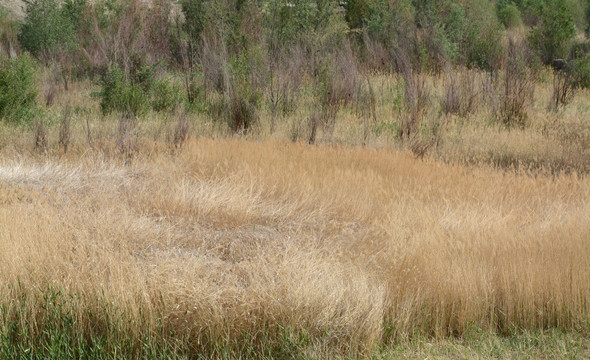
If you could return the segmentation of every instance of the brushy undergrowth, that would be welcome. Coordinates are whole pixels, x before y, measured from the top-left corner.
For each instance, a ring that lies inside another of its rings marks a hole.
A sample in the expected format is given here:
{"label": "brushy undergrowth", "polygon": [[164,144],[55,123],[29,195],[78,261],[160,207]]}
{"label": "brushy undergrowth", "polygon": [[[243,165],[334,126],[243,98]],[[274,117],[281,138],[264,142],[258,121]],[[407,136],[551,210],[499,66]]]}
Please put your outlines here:
{"label": "brushy undergrowth", "polygon": [[30,121],[33,117],[35,113],[35,102],[38,91],[38,87],[36,75],[36,65],[33,59],[26,54],[17,57],[13,59],[6,58],[0,52],[0,119],[12,123],[21,123]]}

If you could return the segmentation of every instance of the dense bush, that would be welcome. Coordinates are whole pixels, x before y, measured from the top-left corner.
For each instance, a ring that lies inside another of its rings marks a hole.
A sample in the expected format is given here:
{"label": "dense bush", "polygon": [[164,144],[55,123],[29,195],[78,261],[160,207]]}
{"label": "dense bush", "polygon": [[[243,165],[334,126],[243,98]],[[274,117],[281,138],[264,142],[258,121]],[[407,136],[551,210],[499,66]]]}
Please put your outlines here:
{"label": "dense bush", "polygon": [[202,0],[181,0],[180,2],[182,11],[185,19],[184,23],[181,25],[186,35],[188,49],[186,54],[180,55],[187,57],[186,60],[191,62],[191,65],[198,53],[199,45],[200,47],[201,35],[205,26],[205,10],[206,2]]}
{"label": "dense bush", "polygon": [[260,52],[256,51],[258,48],[253,48],[232,57],[228,64],[228,84],[225,90],[226,94],[229,124],[230,128],[235,131],[247,131],[258,118],[258,109],[261,102],[262,94],[262,86],[255,77],[257,69],[261,64]]}
{"label": "dense bush", "polygon": [[155,111],[172,111],[177,108],[183,100],[182,91],[181,87],[177,84],[170,80],[164,79],[158,79],[155,74],[155,68],[151,67],[142,68],[127,78],[126,74],[115,64],[104,74],[101,80],[101,88],[97,95],[100,99],[100,104],[103,114],[108,114],[115,111],[120,112],[129,116],[137,116],[142,114],[151,109]]}
{"label": "dense bush", "polygon": [[104,75],[101,81],[101,89],[98,94],[101,100],[100,105],[103,114],[107,114],[117,110],[129,116],[135,116],[140,115],[148,109],[149,101],[147,94],[139,84],[132,84],[126,78],[124,73],[116,64]]}
{"label": "dense bush", "polygon": [[371,1],[365,0],[350,0],[345,2],[345,8],[346,12],[345,17],[347,23],[350,29],[362,29],[366,22],[367,17],[370,13]]}
{"label": "dense bush", "polygon": [[569,61],[568,66],[568,71],[575,87],[584,88],[590,88],[590,54],[580,58],[574,59]]}
{"label": "dense bush", "polygon": [[172,81],[163,79],[159,80],[154,80],[152,87],[152,94],[151,105],[154,111],[162,112],[175,110],[183,100],[182,88],[177,84]]}
{"label": "dense bush", "polygon": [[369,3],[369,12],[365,22],[365,41],[367,48],[367,57],[373,64],[383,70],[399,70],[394,61],[395,55],[400,48],[411,48],[414,42],[412,33],[407,29],[413,29],[415,25],[414,9],[410,0],[398,0],[394,1],[386,0],[377,0]]}
{"label": "dense bush", "polygon": [[[509,28],[522,23],[534,27],[529,40],[546,63],[549,58],[563,56],[575,31],[575,25],[585,28],[584,9],[590,10],[586,0],[351,0],[346,2],[302,0],[293,2],[278,0],[247,2],[240,0],[178,0],[183,15],[177,17],[171,0],[154,0],[148,5],[140,0],[103,0],[90,2],[86,0],[29,0],[27,4],[24,22],[18,38],[23,47],[37,57],[59,53],[76,52],[75,60],[66,59],[77,66],[104,67],[116,62],[127,76],[131,70],[130,66],[137,64],[141,67],[159,61],[176,59],[178,64],[189,68],[191,72],[203,66],[211,51],[216,54],[218,64],[227,63],[230,57],[236,56],[250,44],[261,44],[269,57],[289,56],[289,51],[303,42],[322,38],[329,26],[324,26],[338,17],[351,30],[355,41],[364,43],[366,51],[357,54],[362,59],[373,60],[382,48],[389,58],[381,61],[391,63],[393,49],[400,47],[411,53],[412,61],[421,63],[422,68],[439,70],[447,63],[488,68],[496,66],[502,34],[500,23]],[[203,72],[221,74],[221,65],[216,71]]]}
{"label": "dense bush", "polygon": [[66,0],[62,1],[48,0],[31,0],[27,2],[26,15],[18,37],[21,45],[35,56],[47,56],[57,52],[67,52],[72,51],[77,48],[78,44],[77,39],[77,28],[85,9],[87,0]]}
{"label": "dense bush", "polygon": [[490,2],[475,0],[468,1],[468,12],[469,22],[464,41],[465,65],[473,66],[490,71],[496,71],[500,66],[503,51],[502,46],[502,39],[504,35],[502,31],[502,26],[495,14],[493,4]]}
{"label": "dense bush", "polygon": [[498,15],[499,19],[506,28],[511,28],[519,26],[522,24],[522,19],[520,10],[514,2],[507,4],[499,8]]}
{"label": "dense bush", "polygon": [[[447,65],[465,65],[488,69],[497,67],[501,53],[502,27],[495,13],[494,5],[490,2],[475,0],[456,1],[448,0],[443,1],[425,0],[377,0],[369,4],[367,14],[363,23],[366,37],[369,42],[376,42],[386,48],[391,60],[400,49],[407,53],[409,60],[424,70],[439,72]],[[370,43],[371,48],[375,48],[374,44]],[[396,65],[396,70],[401,70]],[[372,54],[368,54],[370,59]]]}
{"label": "dense bush", "polygon": [[549,64],[553,60],[557,58],[562,58],[566,56],[576,31],[572,15],[569,10],[564,0],[547,0],[543,2],[540,15],[540,22],[537,26],[533,28],[529,37],[529,41],[540,57],[545,64]]}
{"label": "dense bush", "polygon": [[0,117],[6,121],[14,123],[30,122],[35,112],[35,101],[38,91],[38,87],[36,75],[36,66],[34,61],[26,53],[13,59],[9,59],[5,57],[0,57]]}

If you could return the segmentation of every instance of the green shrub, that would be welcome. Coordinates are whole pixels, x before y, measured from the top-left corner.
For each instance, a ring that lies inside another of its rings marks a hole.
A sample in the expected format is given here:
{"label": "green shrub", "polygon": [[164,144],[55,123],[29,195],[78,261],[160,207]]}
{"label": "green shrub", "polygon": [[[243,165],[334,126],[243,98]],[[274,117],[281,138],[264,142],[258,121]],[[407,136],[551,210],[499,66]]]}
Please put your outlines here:
{"label": "green shrub", "polygon": [[545,64],[549,64],[553,59],[562,58],[566,56],[576,31],[572,15],[569,10],[564,0],[545,0],[541,12],[541,23],[532,30],[529,37],[529,41],[532,46]]}
{"label": "green shrub", "polygon": [[263,23],[269,39],[269,45],[272,51],[276,51],[280,48],[290,47],[306,33],[312,29],[317,25],[320,26],[326,23],[319,19],[325,19],[325,14],[316,7],[314,2],[307,0],[298,1],[296,6],[286,6],[285,1],[281,0],[271,0],[265,5]]}
{"label": "green shrub", "polygon": [[168,111],[174,111],[183,100],[183,90],[179,85],[167,80],[155,80],[152,89],[152,96],[151,105],[154,110],[159,112]]}
{"label": "green shrub", "polygon": [[[413,42],[410,35],[415,27],[414,10],[410,0],[398,0],[394,1],[386,0],[377,0],[369,2],[369,9],[367,17],[365,21],[364,33],[366,34],[365,40],[370,40],[367,43],[367,55],[374,63],[373,65],[388,71],[395,70],[395,61],[393,61],[398,55],[398,50],[401,48],[407,49]],[[384,53],[373,49],[378,49],[383,46]],[[370,43],[375,43],[380,45],[376,47]]]}
{"label": "green shrub", "polygon": [[347,22],[350,29],[359,29],[363,27],[369,14],[371,1],[365,0],[350,0],[345,2],[346,6],[345,5],[346,12],[345,19]]}
{"label": "green shrub", "polygon": [[568,66],[568,70],[574,85],[576,87],[587,89],[590,88],[590,56],[586,55],[585,57],[574,59],[569,61]]}
{"label": "green shrub", "polygon": [[230,86],[226,91],[228,95],[229,125],[233,131],[247,131],[258,118],[258,109],[260,105],[262,97],[262,90],[255,80],[255,69],[262,66],[259,49],[253,48],[248,51],[231,58],[229,63],[230,75]]}
{"label": "green shrub", "polygon": [[515,3],[510,3],[502,7],[498,12],[498,16],[503,25],[507,28],[519,27],[522,23],[522,19],[520,11]]}
{"label": "green shrub", "polygon": [[141,64],[142,62],[138,60],[136,64],[132,68],[132,73],[130,74],[132,83],[137,84],[145,91],[148,92],[152,89],[156,81],[155,76],[155,72],[156,70],[154,66],[142,66]]}
{"label": "green shrub", "polygon": [[430,62],[434,62],[435,67],[441,67],[441,61],[447,61],[454,65],[462,58],[461,50],[461,46],[464,41],[469,20],[467,16],[465,8],[461,5],[456,3],[451,3],[445,9],[444,13],[437,16],[433,23],[433,27],[429,30],[430,38],[427,38],[424,45],[426,50],[429,52]]}
{"label": "green shrub", "polygon": [[165,111],[174,111],[183,100],[183,91],[181,87],[170,80],[161,79],[157,79],[155,75],[155,69],[152,67],[145,67],[139,70],[127,78],[121,69],[116,65],[108,70],[101,80],[101,88],[97,95],[101,101],[100,106],[104,115],[114,112],[120,112],[129,115],[138,116],[143,114],[150,109],[160,112]]}
{"label": "green shrub", "polygon": [[121,100],[122,102],[119,107],[120,111],[127,114],[137,116],[144,114],[148,110],[150,105],[148,97],[143,89],[139,86],[135,84],[128,84],[124,89]]}
{"label": "green shrub", "polygon": [[455,1],[451,0],[376,0],[369,4],[368,14],[365,20],[365,32],[372,41],[376,41],[389,50],[390,58],[395,59],[400,50],[403,50],[414,67],[437,72],[447,65],[460,64],[479,67],[484,69],[497,68],[501,54],[502,27],[497,17],[493,2],[474,0]]}
{"label": "green shrub", "polygon": [[33,55],[38,57],[56,52],[69,52],[78,48],[77,37],[77,28],[85,8],[87,0],[66,0],[62,2],[53,0],[31,0],[26,2],[27,4],[25,18],[18,37],[20,44]]}
{"label": "green shrub", "polygon": [[104,75],[101,81],[101,89],[98,95],[101,99],[100,107],[104,115],[116,111],[124,113],[128,115],[137,116],[146,112],[149,106],[149,99],[145,90],[138,84],[132,84],[126,79],[124,74],[116,64]]}
{"label": "green shrub", "polygon": [[182,27],[188,40],[188,51],[191,58],[195,55],[201,40],[201,34],[204,30],[206,18],[205,19],[206,11],[205,13],[206,5],[204,0],[180,0],[181,7],[185,20]]}
{"label": "green shrub", "polygon": [[502,48],[503,28],[497,17],[493,4],[491,2],[475,0],[470,0],[467,7],[468,9],[467,15],[469,20],[462,45],[465,58],[465,64],[489,71],[494,71],[498,70],[503,50]]}
{"label": "green shrub", "polygon": [[366,31],[369,36],[384,43],[390,42],[395,38],[399,37],[403,32],[413,28],[414,16],[414,11],[410,1],[408,0],[391,1],[387,0],[378,0],[370,2],[369,6],[368,15],[365,21]]}
{"label": "green shrub", "polygon": [[14,123],[18,123],[27,122],[31,120],[36,110],[35,102],[38,92],[38,85],[36,75],[36,64],[27,54],[23,54],[14,59],[0,58],[0,117],[6,121]]}
{"label": "green shrub", "polygon": [[117,109],[125,85],[124,82],[124,75],[117,65],[108,71],[101,79],[101,90],[95,95],[99,96],[101,100],[100,105],[103,114],[107,114]]}

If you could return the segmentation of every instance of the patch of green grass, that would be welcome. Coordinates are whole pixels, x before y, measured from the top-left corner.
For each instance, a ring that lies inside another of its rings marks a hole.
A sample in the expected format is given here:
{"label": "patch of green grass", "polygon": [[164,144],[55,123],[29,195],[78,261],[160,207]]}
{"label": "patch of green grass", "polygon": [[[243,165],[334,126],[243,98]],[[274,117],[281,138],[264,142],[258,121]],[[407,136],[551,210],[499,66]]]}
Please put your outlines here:
{"label": "patch of green grass", "polygon": [[138,336],[124,330],[133,325],[133,320],[104,304],[93,311],[89,310],[80,311],[80,297],[49,288],[38,294],[29,294],[23,291],[20,297],[12,300],[9,304],[0,304],[0,359],[128,359],[132,358],[161,359],[176,359],[187,358],[182,346],[170,344],[165,337],[156,336],[150,331],[141,332]]}
{"label": "patch of green grass", "polygon": [[[187,336],[166,331],[164,326],[149,329],[141,320],[131,318],[105,304],[80,314],[80,297],[49,288],[34,296],[22,291],[22,296],[8,304],[0,304],[0,359],[114,359],[348,359],[365,357],[377,360],[399,359],[590,359],[590,338],[580,333],[565,333],[558,330],[537,331],[533,332],[514,331],[504,337],[475,327],[459,338],[434,339],[417,335],[406,342],[391,344],[374,350],[372,354],[343,353],[338,339],[326,334],[325,338],[314,338],[305,333],[289,328],[276,327],[273,331],[261,329],[259,334],[244,334],[234,339],[212,339],[202,338],[198,343],[187,341]],[[134,327],[136,331],[128,331]]]}
{"label": "patch of green grass", "polygon": [[590,358],[590,338],[578,333],[565,333],[558,330],[549,330],[545,331],[525,332],[515,332],[508,336],[501,336],[492,333],[480,331],[474,331],[462,338],[453,338],[436,340],[424,338],[416,338],[405,343],[381,349],[373,358],[378,359],[507,359],[585,359]]}

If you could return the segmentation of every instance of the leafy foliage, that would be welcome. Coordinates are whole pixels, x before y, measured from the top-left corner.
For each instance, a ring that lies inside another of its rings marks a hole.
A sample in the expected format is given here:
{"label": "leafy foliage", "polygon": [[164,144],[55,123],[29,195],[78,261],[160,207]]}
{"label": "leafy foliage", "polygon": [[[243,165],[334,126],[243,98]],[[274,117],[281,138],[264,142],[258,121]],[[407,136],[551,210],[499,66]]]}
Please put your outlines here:
{"label": "leafy foliage", "polygon": [[577,87],[586,89],[590,88],[590,55],[585,56],[580,58],[574,59],[569,61],[568,65],[568,69],[569,73],[572,78],[574,87]]}
{"label": "leafy foliage", "polygon": [[151,105],[154,111],[160,112],[171,111],[177,108],[183,100],[182,88],[177,84],[168,80],[163,79],[161,80],[155,80],[152,87],[152,94]]}
{"label": "leafy foliage", "polygon": [[100,106],[103,114],[107,114],[113,111],[117,111],[134,116],[140,115],[146,111],[149,105],[148,98],[143,88],[138,84],[131,84],[125,77],[125,75],[116,64],[103,77],[101,83],[102,87],[99,93],[101,99]]}
{"label": "leafy foliage", "polygon": [[511,28],[516,27],[522,24],[521,12],[514,2],[513,2],[501,7],[498,12],[499,19],[506,28]]}
{"label": "leafy foliage", "polygon": [[38,88],[36,74],[36,66],[34,61],[28,54],[24,54],[12,59],[4,58],[0,58],[0,117],[9,122],[18,123],[27,122],[31,120],[35,112],[35,101],[38,92]]}
{"label": "leafy foliage", "polygon": [[66,0],[62,2],[53,0],[31,0],[27,1],[26,14],[19,36],[19,40],[24,49],[30,51],[33,55],[38,56],[48,55],[50,53],[62,51],[68,52],[76,49],[78,45],[77,38],[77,29],[78,25],[82,20],[82,16],[86,6],[86,0]]}
{"label": "leafy foliage", "polygon": [[569,47],[575,35],[576,31],[572,15],[569,11],[564,0],[546,0],[542,6],[540,16],[541,23],[533,29],[529,37],[529,41],[533,47],[538,53],[541,59],[545,64],[549,64],[553,59],[566,57]]}
{"label": "leafy foliage", "polygon": [[143,114],[151,108],[155,111],[171,111],[177,108],[183,100],[182,91],[179,85],[173,83],[168,80],[155,78],[155,68],[151,67],[145,67],[140,69],[130,77],[126,77],[125,73],[117,65],[113,65],[101,79],[101,89],[97,94],[101,101],[100,104],[103,114],[108,114],[115,111],[120,112],[129,116],[138,116]]}

